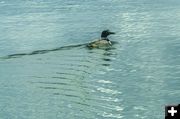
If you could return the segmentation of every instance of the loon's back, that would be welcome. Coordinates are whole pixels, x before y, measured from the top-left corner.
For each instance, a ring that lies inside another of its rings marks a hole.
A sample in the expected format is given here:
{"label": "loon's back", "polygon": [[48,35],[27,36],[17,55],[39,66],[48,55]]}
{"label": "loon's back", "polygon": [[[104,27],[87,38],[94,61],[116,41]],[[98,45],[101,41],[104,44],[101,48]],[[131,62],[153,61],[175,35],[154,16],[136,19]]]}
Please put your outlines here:
{"label": "loon's back", "polygon": [[95,41],[94,41],[88,44],[88,47],[93,48],[97,48],[110,46],[111,44],[111,42],[107,40],[101,40],[103,39]]}

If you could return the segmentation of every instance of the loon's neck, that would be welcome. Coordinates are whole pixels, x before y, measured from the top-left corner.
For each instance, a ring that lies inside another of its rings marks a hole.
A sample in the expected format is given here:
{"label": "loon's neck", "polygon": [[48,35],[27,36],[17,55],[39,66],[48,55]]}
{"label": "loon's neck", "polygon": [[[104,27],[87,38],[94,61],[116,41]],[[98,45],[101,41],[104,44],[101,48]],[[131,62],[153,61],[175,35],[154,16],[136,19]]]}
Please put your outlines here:
{"label": "loon's neck", "polygon": [[101,40],[105,40],[110,41],[107,37],[101,37]]}

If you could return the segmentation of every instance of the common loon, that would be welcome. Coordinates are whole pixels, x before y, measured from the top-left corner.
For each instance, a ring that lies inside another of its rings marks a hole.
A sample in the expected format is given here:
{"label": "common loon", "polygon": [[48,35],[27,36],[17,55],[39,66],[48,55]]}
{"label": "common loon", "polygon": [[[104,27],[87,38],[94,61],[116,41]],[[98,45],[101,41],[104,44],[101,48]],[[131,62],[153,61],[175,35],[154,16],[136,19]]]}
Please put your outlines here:
{"label": "common loon", "polygon": [[102,30],[101,36],[102,37],[98,40],[92,42],[87,45],[89,48],[97,48],[106,47],[112,45],[111,41],[107,38],[108,35],[115,34],[114,32],[110,32],[109,30],[104,30],[103,32]]}

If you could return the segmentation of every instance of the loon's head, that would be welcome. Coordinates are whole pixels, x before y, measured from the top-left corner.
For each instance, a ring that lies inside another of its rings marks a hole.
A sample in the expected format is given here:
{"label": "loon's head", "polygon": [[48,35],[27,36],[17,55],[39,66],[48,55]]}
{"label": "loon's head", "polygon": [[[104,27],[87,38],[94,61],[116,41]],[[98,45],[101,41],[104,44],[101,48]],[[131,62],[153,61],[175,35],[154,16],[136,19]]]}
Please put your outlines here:
{"label": "loon's head", "polygon": [[113,32],[108,31],[110,30],[104,30],[103,32],[102,30],[101,38],[103,39],[107,39],[107,36],[112,34],[116,34]]}

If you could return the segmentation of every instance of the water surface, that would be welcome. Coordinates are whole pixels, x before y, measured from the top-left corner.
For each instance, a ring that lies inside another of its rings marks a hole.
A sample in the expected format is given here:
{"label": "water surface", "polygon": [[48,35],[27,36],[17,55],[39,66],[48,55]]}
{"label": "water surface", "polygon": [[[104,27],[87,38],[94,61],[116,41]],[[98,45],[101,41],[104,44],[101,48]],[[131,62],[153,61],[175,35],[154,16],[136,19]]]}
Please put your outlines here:
{"label": "water surface", "polygon": [[[4,1],[0,0],[0,5],[0,52],[0,114],[2,119],[100,119],[151,119],[160,119],[164,118],[164,106],[168,104],[176,104],[180,102],[179,95],[180,97],[180,54],[180,27],[179,23],[180,19],[180,1],[176,0],[153,0],[149,1],[145,0],[90,0],[80,0],[76,1],[70,0],[66,1],[62,0],[23,0],[10,0]],[[87,49],[84,44],[99,37],[102,30],[109,29],[116,32],[116,35],[109,36],[111,40],[119,43],[108,49]]]}

